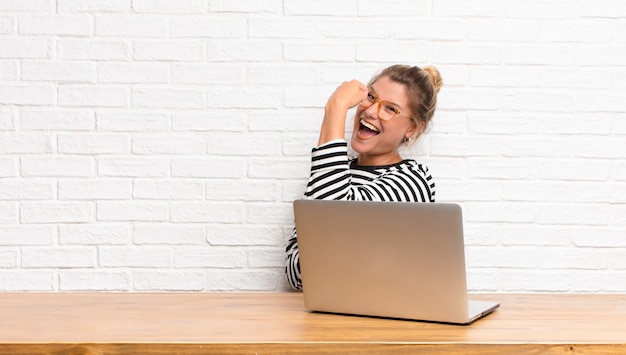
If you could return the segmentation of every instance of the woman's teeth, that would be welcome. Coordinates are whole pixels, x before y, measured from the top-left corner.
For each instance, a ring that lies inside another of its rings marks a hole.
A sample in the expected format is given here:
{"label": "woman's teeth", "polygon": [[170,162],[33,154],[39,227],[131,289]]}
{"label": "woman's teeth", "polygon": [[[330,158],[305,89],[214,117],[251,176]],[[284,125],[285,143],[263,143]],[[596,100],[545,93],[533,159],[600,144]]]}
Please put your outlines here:
{"label": "woman's teeth", "polygon": [[370,130],[377,133],[380,133],[379,129],[373,125],[369,123],[362,119],[361,118],[360,123],[361,125]]}

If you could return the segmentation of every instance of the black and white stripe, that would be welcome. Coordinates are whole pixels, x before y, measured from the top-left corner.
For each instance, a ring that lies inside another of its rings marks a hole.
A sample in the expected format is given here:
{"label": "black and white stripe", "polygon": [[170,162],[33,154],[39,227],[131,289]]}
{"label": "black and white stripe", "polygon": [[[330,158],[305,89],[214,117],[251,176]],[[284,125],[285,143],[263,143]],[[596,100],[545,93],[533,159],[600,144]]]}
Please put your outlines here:
{"label": "black and white stripe", "polygon": [[[435,184],[427,168],[413,160],[408,159],[396,164],[385,166],[368,167],[358,166],[355,160],[350,160],[348,156],[347,142],[342,140],[330,142],[312,150],[311,173],[305,194],[305,199],[384,201],[393,202],[435,202]],[[298,289],[302,288],[299,260],[299,256],[296,229],[288,242],[286,249],[286,276],[292,287]]]}

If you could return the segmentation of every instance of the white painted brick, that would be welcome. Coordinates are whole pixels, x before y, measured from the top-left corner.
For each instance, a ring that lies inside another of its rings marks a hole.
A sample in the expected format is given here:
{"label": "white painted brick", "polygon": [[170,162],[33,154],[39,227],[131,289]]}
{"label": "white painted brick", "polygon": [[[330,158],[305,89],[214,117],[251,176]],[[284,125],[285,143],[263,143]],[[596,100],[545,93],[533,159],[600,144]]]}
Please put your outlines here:
{"label": "white painted brick", "polygon": [[274,14],[282,12],[282,0],[266,0],[244,1],[239,1],[235,2],[227,0],[209,0],[209,8],[211,12],[225,12],[248,13],[272,13]]}
{"label": "white painted brick", "polygon": [[239,250],[228,248],[217,248],[213,247],[209,248],[197,248],[187,249],[187,248],[176,250],[175,255],[175,266],[179,268],[226,268],[226,269],[242,267],[246,265],[246,251],[240,248]]}
{"label": "white painted brick", "polygon": [[[537,222],[541,224],[578,225],[606,225],[609,221],[609,208],[601,204],[570,204],[560,203],[558,204],[547,204],[541,206],[541,213],[537,213]],[[584,219],[580,217],[584,215]]]}
{"label": "white painted brick", "polygon": [[606,269],[608,266],[608,250],[599,249],[567,248],[544,248],[540,255],[540,267],[546,269],[588,269],[592,270],[597,269]]}
{"label": "white painted brick", "polygon": [[49,12],[52,8],[52,3],[47,0],[5,0],[0,3],[0,11],[9,12]]}
{"label": "white painted brick", "polygon": [[17,250],[0,250],[0,269],[11,268],[17,268],[18,266],[18,254]]}
{"label": "white painted brick", "polygon": [[173,41],[171,42],[135,42],[134,47],[134,54],[133,59],[138,60],[167,61],[201,61],[205,59],[206,55],[206,48],[201,42],[195,41],[190,42],[182,41]]}
{"label": "white painted brick", "polygon": [[[543,127],[539,118],[532,114],[520,113],[484,112],[468,112],[468,131],[473,134],[496,134],[531,135],[538,131],[539,127]],[[436,126],[440,120],[435,121]],[[555,116],[551,115],[548,117],[552,118]],[[558,132],[550,132],[553,133],[560,133]]]}
{"label": "white painted brick", "polygon": [[383,62],[400,62],[412,64],[420,64],[426,62],[430,56],[428,45],[420,41],[403,41],[395,45],[393,51],[389,51],[388,43],[384,41],[376,41],[361,43],[357,43],[356,48],[356,54],[355,59],[358,61]]}
{"label": "white painted brick", "polygon": [[285,266],[284,256],[285,252],[284,248],[280,247],[276,247],[271,249],[262,249],[250,250],[247,254],[247,263],[249,267],[254,268],[281,268]]}
{"label": "white painted brick", "polygon": [[95,267],[96,263],[96,249],[91,247],[57,247],[53,249],[49,248],[33,247],[22,248],[21,262],[23,267],[28,268],[56,268]]}
{"label": "white painted brick", "polygon": [[130,244],[131,240],[131,232],[128,226],[119,224],[113,224],[100,223],[96,224],[63,224],[59,226],[59,243],[62,245],[121,245]]}
{"label": "white painted brick", "polygon": [[178,202],[170,204],[170,218],[173,223],[218,223],[231,224],[242,223],[245,218],[245,205],[241,203],[219,202]]}
{"label": "white painted brick", "polygon": [[610,252],[610,267],[614,269],[626,269],[626,249],[621,249],[619,250],[615,250]]}
{"label": "white painted brick", "polygon": [[95,175],[94,159],[91,157],[73,156],[69,157],[65,156],[57,156],[53,157],[45,157],[21,158],[21,172],[22,176],[33,177],[47,177],[51,176],[60,177],[91,177]]}
{"label": "white painted brick", "polygon": [[502,106],[509,110],[520,111],[526,110],[529,107],[533,107],[533,111],[554,112],[573,111],[575,100],[574,95],[570,93],[552,92],[547,92],[545,91],[540,94],[534,90],[530,91],[520,90],[510,90],[502,97]]}
{"label": "white painted brick", "polygon": [[13,60],[0,60],[0,80],[12,81],[16,81],[18,78],[18,72],[17,61]]}
{"label": "white painted brick", "polygon": [[502,196],[501,187],[501,183],[494,181],[469,181],[465,180],[461,181],[453,180],[447,180],[436,178],[437,196],[438,199],[449,199],[459,201],[498,201]]}
{"label": "white painted brick", "polygon": [[548,45],[549,44],[544,45],[528,44],[530,45],[507,45],[504,51],[504,57],[503,59],[506,64],[521,65],[551,65],[560,66],[574,63],[574,51],[573,46],[556,44]]}
{"label": "white painted brick", "polygon": [[241,40],[224,39],[222,40],[213,40],[208,43],[208,52],[207,57],[209,61],[222,62],[227,62],[240,61],[244,60],[248,62],[276,62],[281,60],[282,56],[282,47],[279,42],[272,40]]}
{"label": "white painted brick", "polygon": [[586,17],[615,18],[622,18],[624,13],[626,13],[626,6],[623,2],[610,0],[584,0],[578,2],[578,10],[581,16]]}
{"label": "white painted brick", "polygon": [[214,110],[204,110],[200,113],[174,113],[172,116],[172,131],[213,131],[211,132],[221,131],[240,132],[246,129],[246,121],[247,115],[241,112],[236,111]]}
{"label": "white painted brick", "polygon": [[90,16],[78,15],[61,15],[35,16],[30,15],[19,17],[19,33],[29,35],[48,35],[71,36],[88,36],[92,35],[92,19]]}
{"label": "white painted brick", "polygon": [[126,112],[106,112],[97,114],[97,126],[99,131],[126,132],[141,132],[164,131],[168,130],[169,126],[169,120],[167,115],[160,113],[133,113],[124,111]]}
{"label": "white painted brick", "polygon": [[571,1],[567,0],[555,0],[547,2],[540,0],[510,0],[505,3],[506,16],[514,18],[556,19],[571,19],[578,16],[577,7],[572,5]]}
{"label": "white painted brick", "polygon": [[467,222],[495,223],[496,222],[519,223],[531,223],[535,221],[538,207],[529,203],[506,203],[484,202],[473,202],[465,204],[464,210],[464,214]]}
{"label": "white painted brick", "polygon": [[425,19],[418,21],[406,21],[398,19],[394,21],[394,38],[403,39],[438,40],[454,40],[461,41],[465,39],[467,26],[465,21],[460,19]]}
{"label": "white painted brick", "polygon": [[[252,156],[256,155],[271,156],[276,156],[280,154],[281,150],[281,146],[280,137],[275,134],[248,134],[244,136],[236,133],[231,134],[227,133],[222,133],[218,134],[207,134],[208,148],[209,154],[224,155],[235,155]],[[232,142],[238,143],[233,146]]]}
{"label": "white painted brick", "polygon": [[20,210],[20,219],[22,223],[83,223],[95,221],[95,207],[93,203],[89,202],[22,202]]}
{"label": "white painted brick", "polygon": [[113,0],[104,2],[97,0],[57,0],[57,10],[62,13],[67,12],[71,13],[82,12],[92,12],[96,13],[101,12],[107,13],[112,12],[126,12],[130,10],[131,0]]}
{"label": "white painted brick", "polygon": [[262,112],[250,117],[249,127],[251,131],[268,131],[273,132],[277,131],[296,132],[300,133],[304,131],[307,132],[319,132],[323,116],[318,109],[313,110],[292,110],[289,112]]}
{"label": "white painted brick", "polygon": [[133,288],[137,291],[198,291],[203,290],[206,286],[206,277],[204,272],[196,271],[167,271],[137,271],[133,273]]}
{"label": "white painted brick", "polygon": [[106,267],[128,267],[157,268],[168,267],[172,265],[172,253],[170,249],[165,247],[159,247],[143,246],[140,248],[133,248],[118,246],[107,246],[105,247],[100,247],[98,252],[99,266]]}
{"label": "white painted brick", "polygon": [[572,234],[578,233],[578,228],[585,228],[577,226],[575,231],[564,226],[557,225],[555,226],[541,226],[526,224],[508,224],[501,227],[501,233],[499,237],[501,244],[505,246],[513,245],[520,246],[571,246]]}
{"label": "white painted brick", "polygon": [[620,250],[618,248],[622,248],[626,247],[626,241],[623,237],[623,229],[619,227],[615,227],[607,226],[603,227],[593,226],[573,226],[568,231],[568,235],[571,240],[573,245],[577,247],[604,248],[614,248],[614,250]]}
{"label": "white painted brick", "polygon": [[417,17],[424,16],[424,17],[428,15],[430,11],[430,2],[425,0],[411,1],[389,1],[384,4],[375,0],[362,0],[357,3],[358,5],[357,16],[373,16],[377,17],[382,16],[398,16],[398,14]]}
{"label": "white painted brick", "polygon": [[167,32],[167,22],[165,17],[151,16],[138,16],[116,15],[98,15],[95,19],[95,36],[118,37],[137,37],[162,38],[166,36]]}
{"label": "white painted brick", "polygon": [[7,246],[34,246],[53,245],[56,235],[56,229],[51,226],[41,226],[19,225],[17,226],[0,226],[0,245]]}
{"label": "white painted brick", "polygon": [[492,89],[466,89],[448,88],[447,90],[443,91],[438,94],[437,104],[440,109],[447,110],[456,110],[462,108],[472,110],[497,110],[501,105],[502,90],[495,91]]}
{"label": "white painted brick", "polygon": [[203,199],[205,194],[204,182],[200,180],[192,180],[187,179],[183,180],[135,180],[133,183],[133,198],[140,199],[174,200],[196,200]]}
{"label": "white painted brick", "polygon": [[176,177],[213,178],[241,178],[245,176],[246,168],[246,163],[244,159],[206,158],[173,158],[171,164],[172,176]]}
{"label": "white painted brick", "polygon": [[17,202],[13,203],[4,202],[0,202],[0,223],[5,224],[14,224],[19,223],[19,207]]}
{"label": "white painted brick", "polygon": [[524,269],[537,267],[539,263],[539,256],[536,248],[518,247],[509,246],[508,248],[482,247],[469,247],[467,251],[467,261],[468,267],[477,268],[515,268]]}
{"label": "white painted brick", "polygon": [[609,182],[599,181],[597,182],[578,182],[574,184],[572,183],[573,196],[572,201],[575,202],[604,203],[626,203],[626,186],[618,182]]}
{"label": "white painted brick", "polygon": [[595,88],[593,89],[609,88],[614,72],[605,69],[567,68],[551,68],[542,70],[541,75],[541,87],[548,87],[573,88]]}
{"label": "white painted brick", "polygon": [[564,292],[570,290],[571,284],[571,279],[569,273],[564,271],[526,270],[520,271],[515,270],[500,273],[500,289],[506,292],[518,292],[522,291],[531,292]]}
{"label": "white painted brick", "polygon": [[596,90],[591,94],[587,93],[583,94],[577,93],[574,100],[574,110],[580,112],[620,112],[623,108],[622,100],[626,100],[626,94],[622,93],[623,92],[602,95]]}
{"label": "white painted brick", "polygon": [[496,272],[482,271],[476,271],[468,268],[467,273],[467,285],[468,291],[473,292],[493,292],[499,289],[498,286],[498,276]]}
{"label": "white painted brick", "polygon": [[17,174],[17,167],[16,160],[11,158],[0,158],[0,178],[15,177]]}
{"label": "white painted brick", "polygon": [[430,145],[430,152],[435,156],[498,156],[501,152],[501,142],[498,137],[480,136],[469,136],[447,135],[445,136],[440,136],[435,140],[431,140]]}
{"label": "white painted brick", "polygon": [[51,55],[53,44],[52,39],[33,37],[20,37],[14,38],[10,37],[8,38],[0,38],[0,58],[13,58],[17,59],[32,58],[49,58]]}
{"label": "white painted brick", "polygon": [[165,63],[119,63],[114,62],[110,63],[97,63],[97,72],[98,82],[103,83],[167,83],[169,80],[169,66]]}
{"label": "white painted brick", "polygon": [[585,20],[578,19],[570,21],[561,21],[543,22],[539,37],[540,41],[545,42],[587,42],[591,43],[606,42],[611,41],[612,32],[611,25],[604,20],[587,21]]}
{"label": "white painted brick", "polygon": [[[545,180],[566,180],[573,181],[577,180],[584,181],[604,181],[610,176],[611,166],[610,162],[606,161],[592,159],[580,160],[575,160],[549,160],[538,164],[539,172],[539,176]],[[584,174],[582,173],[581,168],[584,169]]]}
{"label": "white painted brick", "polygon": [[163,0],[133,0],[132,7],[135,12],[142,13],[154,13],[177,14],[186,14],[205,13],[208,9],[208,5],[205,0],[180,0],[175,2]]}
{"label": "white painted brick", "polygon": [[320,22],[314,19],[298,18],[276,18],[269,17],[265,18],[251,18],[248,22],[248,27],[249,37],[254,38],[313,38],[320,34]]}
{"label": "white painted brick", "polygon": [[482,178],[507,180],[520,179],[535,179],[538,175],[538,170],[537,163],[533,160],[513,158],[504,160],[495,158],[494,159],[480,158],[470,158],[467,162],[467,173],[470,178]]}
{"label": "white painted brick", "polygon": [[84,106],[107,107],[124,107],[129,105],[130,90],[128,88],[118,87],[90,86],[68,86],[66,87],[59,87],[58,92],[58,102],[59,106]]}
{"label": "white painted brick", "polygon": [[60,291],[130,291],[132,283],[130,273],[121,271],[73,271],[63,271],[59,273],[59,285]]}
{"label": "white painted brick", "polygon": [[272,160],[267,159],[263,160],[258,160],[254,159],[249,161],[248,166],[248,177],[255,178],[263,178],[286,179],[308,178],[310,171],[310,161],[308,160]]}
{"label": "white painted brick", "polygon": [[47,131],[51,130],[68,131],[85,131],[94,130],[95,126],[95,116],[92,111],[79,109],[77,110],[48,110],[42,109],[40,110],[22,110],[20,113],[20,126],[21,130],[40,130]]}
{"label": "white painted brick", "polygon": [[134,89],[132,92],[132,104],[134,107],[149,108],[169,108],[192,109],[201,109],[205,107],[205,96],[204,92],[200,90],[182,89],[159,89],[155,88],[153,89]]}
{"label": "white painted brick", "polygon": [[323,0],[313,3],[306,3],[296,0],[283,0],[284,15],[294,16],[302,15],[309,16],[344,16],[351,17],[356,14],[356,7],[354,2],[346,1],[339,2],[331,0]]}
{"label": "white painted brick", "polygon": [[53,180],[11,179],[0,179],[0,199],[5,200],[50,200],[54,199],[55,191],[55,183]]}
{"label": "white painted brick", "polygon": [[526,157],[542,157],[546,158],[555,157],[565,157],[570,156],[576,144],[569,139],[558,137],[547,137],[545,138],[534,135],[532,136],[525,136],[509,138],[503,140],[501,145],[502,147],[502,155],[506,157],[517,157],[521,158]]}
{"label": "white painted brick", "polygon": [[140,221],[149,222],[166,221],[168,218],[168,206],[164,203],[133,201],[114,202],[104,201],[99,201],[97,204],[97,221]]}
{"label": "white painted brick", "polygon": [[10,86],[2,85],[0,88],[0,104],[19,105],[30,105],[35,106],[46,105],[50,105],[54,104],[56,98],[52,87],[44,86]]}
{"label": "white painted brick", "polygon": [[440,16],[445,17],[449,16],[454,17],[488,17],[503,16],[505,3],[480,0],[437,0],[433,5],[432,11],[434,15],[438,17]]}
{"label": "white painted brick", "polygon": [[280,228],[274,225],[222,225],[216,224],[207,226],[207,241],[212,245],[237,246],[282,246],[283,244]]}
{"label": "white painted brick", "polygon": [[58,153],[87,155],[110,154],[129,154],[131,145],[129,137],[124,135],[112,134],[58,134],[57,139]]}
{"label": "white painted brick", "polygon": [[[284,135],[282,139],[282,151],[285,156],[289,156],[293,157],[300,156],[310,156],[310,150],[306,149],[307,146],[313,147],[313,146],[317,145],[319,134],[313,133],[309,133],[311,134],[306,134],[290,136]],[[309,144],[302,144],[307,142]]]}
{"label": "white painted brick", "polygon": [[300,41],[292,42],[285,42],[283,46],[283,53],[284,59],[288,61],[301,62],[353,62],[355,59],[355,49],[354,45],[347,45],[343,43],[323,42],[320,41],[304,43]]}
{"label": "white painted brick", "polygon": [[278,109],[281,105],[281,96],[278,90],[273,88],[251,89],[225,89],[222,90],[210,89],[208,93],[207,103],[210,108],[223,108],[260,109],[264,108],[269,109]]}
{"label": "white painted brick", "polygon": [[272,291],[277,289],[278,281],[284,279],[283,269],[272,271],[261,271],[250,269],[235,269],[229,270],[212,271],[208,277],[207,288],[216,291]]}
{"label": "white painted brick", "polygon": [[[496,45],[479,43],[475,44],[456,44],[441,42],[432,44],[432,62],[438,64],[470,64],[491,65],[500,64],[503,57],[503,51],[501,47]],[[462,57],[458,53],[463,53]],[[428,57],[421,61],[417,61],[420,63]],[[427,53],[422,54],[426,56]]]}
{"label": "white painted brick", "polygon": [[[382,21],[378,19],[371,21],[361,21],[357,22],[353,20],[330,20],[322,22],[321,35],[331,38],[361,38],[369,40],[378,39],[388,39],[393,36],[394,24],[389,21]],[[317,7],[318,4],[313,4]],[[412,39],[415,37],[409,37]]]}
{"label": "white painted brick", "polygon": [[278,187],[276,182],[271,180],[235,180],[237,179],[221,180],[211,179],[206,182],[206,200],[225,201],[275,201],[279,195]]}
{"label": "white painted brick", "polygon": [[614,122],[614,114],[594,114],[591,120],[589,114],[573,114],[569,113],[565,114],[551,114],[544,117],[540,117],[541,127],[541,131],[545,134],[592,134],[609,135],[611,132],[611,126],[615,127],[621,121]]}
{"label": "white painted brick", "polygon": [[169,174],[169,164],[167,158],[155,157],[134,157],[120,156],[118,157],[105,157],[98,159],[97,169],[98,173],[98,176],[109,177],[167,177]]}
{"label": "white painted brick", "polygon": [[56,277],[54,271],[20,270],[11,270],[9,271],[0,271],[0,283],[4,291],[55,291]]}
{"label": "white painted brick", "polygon": [[[626,146],[623,138],[619,137],[607,137],[591,136],[589,137],[581,138],[573,144],[573,153],[575,157],[590,158],[614,158],[612,159],[626,158],[626,153],[624,150]],[[606,149],[606,147],[611,147],[611,149]]]}
{"label": "white painted brick", "polygon": [[58,183],[58,198],[62,200],[119,200],[130,199],[132,196],[132,184],[130,180],[104,179],[72,180],[60,180]]}
{"label": "white painted brick", "polygon": [[0,34],[10,34],[15,32],[16,25],[17,21],[15,17],[9,16],[0,16]]}
{"label": "white painted brick", "polygon": [[129,58],[131,52],[129,43],[122,40],[117,41],[111,40],[94,40],[72,39],[59,39],[57,43],[57,52],[60,59],[96,60],[125,60]]}
{"label": "white painted brick", "polygon": [[134,229],[133,243],[142,245],[145,244],[152,244],[159,245],[163,244],[172,245],[202,245],[206,238],[206,232],[204,226],[194,225],[180,225],[158,224],[137,224]]}
{"label": "white painted brick", "polygon": [[622,205],[609,205],[608,210],[608,224],[612,226],[626,226],[626,208]]}
{"label": "white painted brick", "polygon": [[289,225],[294,221],[292,203],[257,202],[252,202],[247,204],[248,209],[247,218],[247,223],[258,224],[276,224]]}
{"label": "white painted brick", "polygon": [[[512,86],[515,87],[535,87],[539,85],[540,72],[536,67],[513,66],[502,67],[498,66],[478,66],[476,67],[471,67],[469,73],[470,81],[470,85],[477,87],[483,86],[504,87]],[[550,69],[545,71],[549,73]]]}
{"label": "white painted brick", "polygon": [[248,81],[252,84],[289,84],[293,83],[293,78],[298,78],[298,84],[318,84],[320,80],[320,70],[310,65],[290,65],[262,64],[252,65],[252,64],[248,66]]}
{"label": "white painted brick", "polygon": [[537,21],[502,19],[474,19],[469,21],[468,26],[468,36],[470,40],[477,41],[490,41],[525,42],[533,42],[538,40],[540,31],[546,29]]}
{"label": "white painted brick", "polygon": [[626,278],[624,275],[623,271],[613,272],[601,270],[595,271],[581,271],[573,272],[571,278],[571,291],[573,292],[622,293],[626,290]]}
{"label": "white painted brick", "polygon": [[502,199],[509,201],[515,201],[544,202],[548,201],[552,202],[567,201],[571,200],[573,195],[573,190],[572,186],[561,181],[523,181],[502,181]]}
{"label": "white painted brick", "polygon": [[[170,29],[171,37],[176,38],[240,38],[245,36],[247,27],[245,19],[233,18],[215,17],[207,17],[193,18],[182,20],[173,19],[170,23]],[[246,5],[246,7],[261,3],[259,0],[252,3],[248,2],[228,2],[228,4]]]}
{"label": "white painted brick", "polygon": [[202,136],[190,135],[178,135],[174,136],[170,135],[143,135],[133,137],[132,142],[132,152],[135,154],[146,154],[150,155],[159,154],[174,154],[176,155],[201,154],[206,152],[206,138]]}

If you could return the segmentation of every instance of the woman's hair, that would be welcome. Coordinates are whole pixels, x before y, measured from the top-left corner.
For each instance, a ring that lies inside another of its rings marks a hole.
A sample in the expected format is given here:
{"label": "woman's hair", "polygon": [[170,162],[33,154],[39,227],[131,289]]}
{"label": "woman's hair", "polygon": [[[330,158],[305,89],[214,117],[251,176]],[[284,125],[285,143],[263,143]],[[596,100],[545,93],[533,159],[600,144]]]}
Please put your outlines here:
{"label": "woman's hair", "polygon": [[[444,83],[439,72],[434,66],[428,66],[421,68],[416,66],[402,65],[394,65],[385,69],[371,79],[368,86],[372,85],[379,79],[383,77],[388,77],[391,81],[403,84],[406,88],[412,120],[419,125],[420,121],[424,123],[424,129],[428,126],[435,112],[437,100],[437,94]],[[421,132],[416,133],[418,136]]]}

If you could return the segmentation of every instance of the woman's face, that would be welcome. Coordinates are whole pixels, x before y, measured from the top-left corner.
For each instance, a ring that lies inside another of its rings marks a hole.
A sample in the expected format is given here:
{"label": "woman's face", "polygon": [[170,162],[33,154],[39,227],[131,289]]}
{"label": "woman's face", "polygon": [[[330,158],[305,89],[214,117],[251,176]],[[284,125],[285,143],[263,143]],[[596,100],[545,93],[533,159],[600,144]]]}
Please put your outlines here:
{"label": "woman's face", "polygon": [[[412,137],[416,129],[416,125],[411,118],[407,117],[412,115],[408,105],[408,99],[405,86],[391,80],[387,77],[380,77],[370,88],[370,93],[380,100],[385,101],[385,105],[390,104],[401,113],[387,121],[382,119],[378,116],[380,101],[374,102],[369,108],[365,108],[361,105],[357,106],[351,143],[353,150],[358,153],[358,165],[387,165],[396,163],[402,160],[397,150],[404,139]],[[380,107],[381,117],[386,107]]]}

